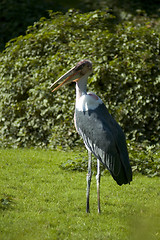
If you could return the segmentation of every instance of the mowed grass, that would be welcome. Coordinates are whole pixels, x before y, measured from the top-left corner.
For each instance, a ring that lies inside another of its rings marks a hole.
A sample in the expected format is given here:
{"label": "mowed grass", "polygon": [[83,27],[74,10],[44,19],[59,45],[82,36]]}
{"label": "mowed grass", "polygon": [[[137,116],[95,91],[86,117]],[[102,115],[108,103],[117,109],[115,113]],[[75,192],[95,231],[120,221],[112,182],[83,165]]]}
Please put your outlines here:
{"label": "mowed grass", "polygon": [[125,239],[137,240],[141,239],[150,240],[156,240],[160,239],[160,177],[150,178],[140,175],[134,175],[132,184],[119,187],[109,174],[102,176],[101,181],[101,202],[102,214],[97,214],[97,207],[96,180],[94,175],[92,179],[90,206],[91,210],[90,214],[86,214],[85,210],[86,198],[86,173],[80,172],[64,171],[58,166],[68,159],[75,158],[75,154],[73,151],[65,152],[47,150],[23,149],[0,149],[0,240],[28,240],[81,239],[88,239],[95,240],[108,239],[112,240]]}

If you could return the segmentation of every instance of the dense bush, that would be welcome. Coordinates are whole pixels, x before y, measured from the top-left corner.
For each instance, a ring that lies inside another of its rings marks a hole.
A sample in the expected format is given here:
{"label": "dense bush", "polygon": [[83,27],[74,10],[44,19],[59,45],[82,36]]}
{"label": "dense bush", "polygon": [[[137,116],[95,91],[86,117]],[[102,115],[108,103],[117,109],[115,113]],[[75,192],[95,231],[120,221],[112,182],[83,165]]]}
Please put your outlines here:
{"label": "dense bush", "polygon": [[156,30],[159,26],[158,21],[154,24],[145,17],[139,17],[116,25],[116,18],[106,11],[97,11],[84,14],[80,14],[75,11],[70,11],[64,15],[50,12],[50,19],[43,18],[32,26],[29,27],[25,36],[21,36],[9,42],[6,49],[0,56],[0,138],[1,146],[23,147],[26,146],[45,146],[54,147],[59,145],[72,147],[79,143],[79,138],[74,128],[73,118],[75,95],[74,85],[68,86],[59,90],[53,95],[49,87],[57,78],[81,59],[87,58],[93,61],[94,74],[89,81],[90,89],[98,94],[103,100],[108,107],[110,111],[120,123],[125,131],[128,139],[139,141],[149,140],[154,143],[158,141],[159,135],[159,107],[158,100],[160,88],[160,75],[159,68],[160,64],[159,45],[160,33]]}
{"label": "dense bush", "polygon": [[125,16],[129,14],[133,14],[133,16],[138,8],[144,11],[148,14],[153,16],[157,18],[159,14],[160,4],[159,0],[146,0],[148,1],[140,0],[136,0],[132,1],[128,0],[72,0],[29,0],[30,1],[22,0],[1,0],[0,3],[0,50],[4,49],[5,45],[10,39],[18,36],[25,33],[27,26],[31,25],[41,17],[49,17],[47,12],[50,8],[54,11],[58,11],[67,12],[71,8],[79,9],[84,12],[92,11],[98,9],[104,9],[108,6],[118,17],[119,15],[119,20]]}

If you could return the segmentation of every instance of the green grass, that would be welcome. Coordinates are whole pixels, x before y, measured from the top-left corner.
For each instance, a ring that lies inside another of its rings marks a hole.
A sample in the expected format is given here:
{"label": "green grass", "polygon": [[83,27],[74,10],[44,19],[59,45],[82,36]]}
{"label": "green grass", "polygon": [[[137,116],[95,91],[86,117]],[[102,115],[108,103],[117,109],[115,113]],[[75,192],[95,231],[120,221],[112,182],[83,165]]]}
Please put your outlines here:
{"label": "green grass", "polygon": [[112,240],[125,239],[136,240],[140,239],[151,240],[156,240],[160,239],[160,177],[150,178],[139,174],[134,176],[133,181],[130,185],[119,187],[108,173],[101,178],[101,203],[102,213],[99,215],[97,211],[96,180],[94,175],[92,180],[90,205],[91,211],[90,215],[85,213],[86,192],[86,173],[82,172],[64,171],[58,166],[69,158],[75,158],[75,153],[71,151],[69,152],[51,151],[28,149],[0,149],[0,240],[47,240],[62,239],[66,240],[79,239],[87,239],[96,240],[107,239]]}

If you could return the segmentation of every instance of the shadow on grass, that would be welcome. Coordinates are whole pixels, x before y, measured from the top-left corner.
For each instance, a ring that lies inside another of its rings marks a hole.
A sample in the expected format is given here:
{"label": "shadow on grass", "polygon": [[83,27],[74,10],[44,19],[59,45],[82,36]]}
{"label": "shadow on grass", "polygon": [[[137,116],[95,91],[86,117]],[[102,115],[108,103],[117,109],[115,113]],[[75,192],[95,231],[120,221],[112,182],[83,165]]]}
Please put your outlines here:
{"label": "shadow on grass", "polygon": [[15,205],[14,201],[14,197],[10,195],[4,194],[5,195],[1,198],[0,199],[0,210],[7,210],[13,208],[14,203]]}

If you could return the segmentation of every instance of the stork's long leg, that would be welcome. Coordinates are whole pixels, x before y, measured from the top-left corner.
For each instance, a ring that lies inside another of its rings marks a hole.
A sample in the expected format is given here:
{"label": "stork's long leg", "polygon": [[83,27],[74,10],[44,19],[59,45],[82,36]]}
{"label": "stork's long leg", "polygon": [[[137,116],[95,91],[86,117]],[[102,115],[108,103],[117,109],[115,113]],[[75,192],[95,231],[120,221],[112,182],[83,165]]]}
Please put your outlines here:
{"label": "stork's long leg", "polygon": [[92,156],[90,151],[88,151],[88,166],[87,181],[87,197],[86,208],[86,212],[89,213],[89,201],[90,187],[92,174],[91,170],[92,162]]}
{"label": "stork's long leg", "polygon": [[100,162],[97,158],[97,173],[96,177],[97,183],[97,193],[98,207],[98,213],[100,213],[100,176],[101,178],[100,169]]}

